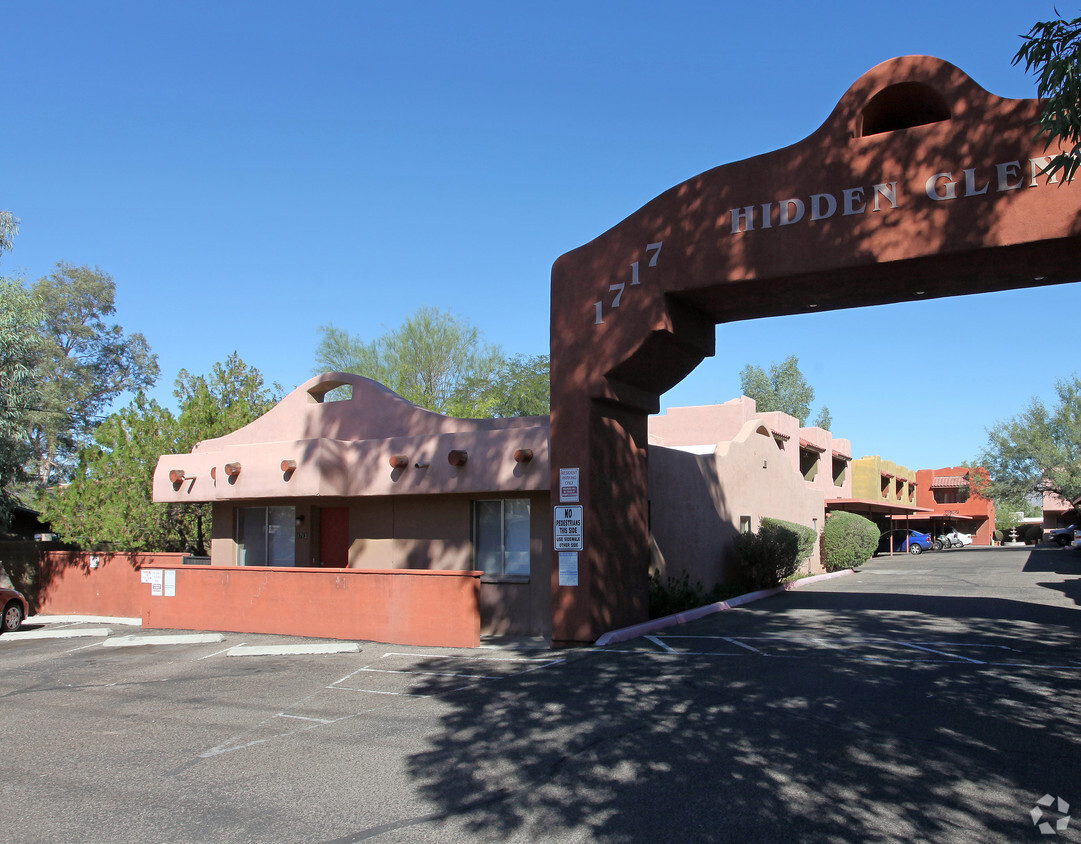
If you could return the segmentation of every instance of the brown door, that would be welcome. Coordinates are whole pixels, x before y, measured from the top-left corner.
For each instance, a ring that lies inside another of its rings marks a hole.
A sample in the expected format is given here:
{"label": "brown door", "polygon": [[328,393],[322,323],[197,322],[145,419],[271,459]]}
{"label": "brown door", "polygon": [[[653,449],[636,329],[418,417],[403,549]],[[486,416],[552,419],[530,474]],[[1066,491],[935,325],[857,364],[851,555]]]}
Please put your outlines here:
{"label": "brown door", "polygon": [[320,564],[325,567],[348,567],[349,540],[348,507],[320,508]]}

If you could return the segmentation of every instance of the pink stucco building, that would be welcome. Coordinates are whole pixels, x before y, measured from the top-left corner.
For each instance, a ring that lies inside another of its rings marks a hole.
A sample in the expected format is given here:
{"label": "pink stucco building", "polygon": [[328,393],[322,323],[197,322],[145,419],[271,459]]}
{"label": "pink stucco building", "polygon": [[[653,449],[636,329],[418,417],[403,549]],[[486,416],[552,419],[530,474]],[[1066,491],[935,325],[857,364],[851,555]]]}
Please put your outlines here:
{"label": "pink stucco building", "polygon": [[[732,545],[738,533],[757,530],[763,517],[779,518],[820,530],[825,522],[826,500],[851,497],[851,443],[817,427],[800,427],[797,418],[778,412],[758,413],[753,399],[743,396],[720,405],[675,408],[649,418],[649,479],[652,570],[664,576],[699,582],[706,588],[738,577]],[[805,569],[812,572],[822,569],[817,546]]]}
{"label": "pink stucco building", "polygon": [[552,545],[549,503],[548,418],[456,419],[420,408],[372,380],[349,374],[325,373],[298,387],[265,415],[231,434],[198,443],[190,453],[161,456],[154,475],[153,499],[158,502],[213,502],[213,521],[210,566],[341,568],[376,571],[425,570],[481,572],[479,599],[482,632],[545,636],[550,635],[549,557]]}

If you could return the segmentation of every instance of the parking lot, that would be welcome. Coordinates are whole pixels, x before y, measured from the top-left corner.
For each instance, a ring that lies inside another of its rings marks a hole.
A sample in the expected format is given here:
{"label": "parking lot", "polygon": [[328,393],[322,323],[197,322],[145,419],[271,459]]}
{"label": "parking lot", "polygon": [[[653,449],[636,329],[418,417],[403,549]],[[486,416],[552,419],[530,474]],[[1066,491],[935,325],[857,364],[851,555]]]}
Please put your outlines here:
{"label": "parking lot", "polygon": [[[164,632],[116,626],[108,637],[0,639],[0,719],[7,762],[0,789],[5,818],[0,841],[705,841],[1047,841],[1030,813],[1048,793],[1081,811],[1081,644],[1077,587],[1081,557],[1070,550],[969,549],[879,560],[852,574],[613,646],[559,651],[507,644],[462,651],[231,634],[151,643]],[[87,631],[109,625],[64,623],[43,628]],[[339,653],[306,653],[312,645],[350,646]],[[1081,840],[1069,825],[1052,840]],[[1044,816],[1061,821],[1054,802]]]}

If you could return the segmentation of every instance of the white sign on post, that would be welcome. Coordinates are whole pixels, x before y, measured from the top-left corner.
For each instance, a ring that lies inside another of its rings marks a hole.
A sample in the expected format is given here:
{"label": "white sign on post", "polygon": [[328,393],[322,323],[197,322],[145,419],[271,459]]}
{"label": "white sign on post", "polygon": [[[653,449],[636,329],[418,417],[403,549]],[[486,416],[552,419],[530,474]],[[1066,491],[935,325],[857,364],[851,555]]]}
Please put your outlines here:
{"label": "white sign on post", "polygon": [[561,506],[554,507],[554,539],[556,551],[579,551],[583,549],[583,509],[582,505],[570,506]]}
{"label": "white sign on post", "polygon": [[561,468],[559,471],[560,503],[577,502],[579,499],[579,488],[580,468]]}

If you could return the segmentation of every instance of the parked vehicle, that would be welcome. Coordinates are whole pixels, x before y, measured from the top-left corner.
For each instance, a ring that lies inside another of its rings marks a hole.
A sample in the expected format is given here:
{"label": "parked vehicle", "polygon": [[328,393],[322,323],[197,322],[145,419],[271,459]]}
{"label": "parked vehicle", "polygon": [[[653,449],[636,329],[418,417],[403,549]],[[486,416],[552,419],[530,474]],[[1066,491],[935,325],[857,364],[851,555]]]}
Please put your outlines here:
{"label": "parked vehicle", "polygon": [[880,539],[880,550],[888,550],[891,545],[894,551],[905,551],[917,555],[932,548],[933,544],[930,535],[913,530],[897,529],[884,533]]}
{"label": "parked vehicle", "polygon": [[1081,550],[1081,529],[1075,529],[1073,533],[1073,540],[1070,545],[1075,549]]}
{"label": "parked vehicle", "polygon": [[1073,542],[1075,535],[1076,525],[1069,525],[1069,527],[1053,529],[1048,532],[1047,538],[1061,547],[1065,547]]}
{"label": "parked vehicle", "polygon": [[0,586],[0,606],[4,607],[0,617],[0,632],[12,632],[19,629],[23,621],[29,613],[29,606],[24,596],[16,590]]}
{"label": "parked vehicle", "polygon": [[936,540],[936,544],[940,543],[942,549],[954,548],[958,548],[972,544],[973,538],[970,534],[961,533],[954,529],[939,536]]}

